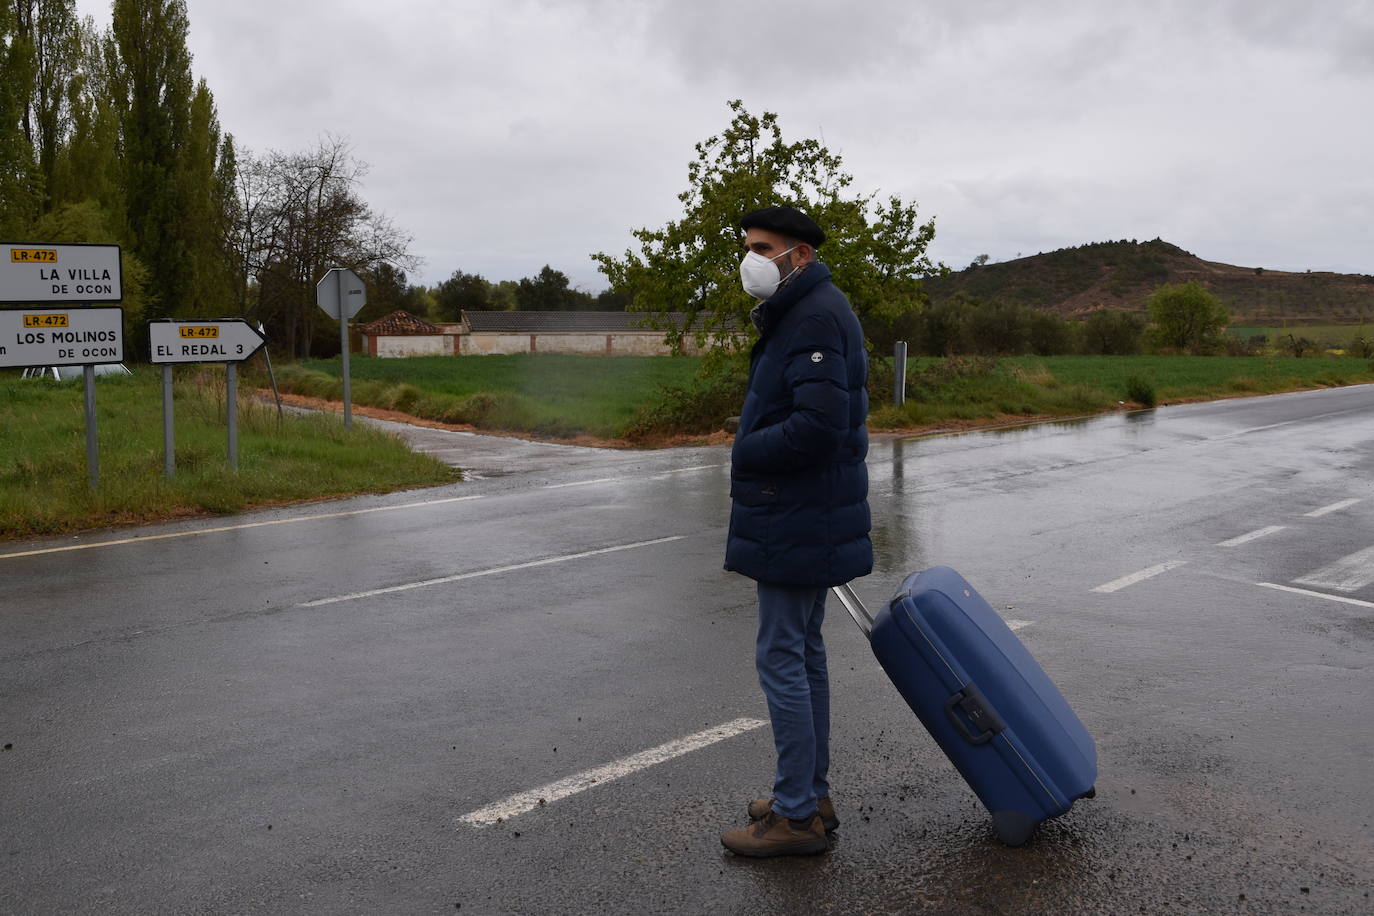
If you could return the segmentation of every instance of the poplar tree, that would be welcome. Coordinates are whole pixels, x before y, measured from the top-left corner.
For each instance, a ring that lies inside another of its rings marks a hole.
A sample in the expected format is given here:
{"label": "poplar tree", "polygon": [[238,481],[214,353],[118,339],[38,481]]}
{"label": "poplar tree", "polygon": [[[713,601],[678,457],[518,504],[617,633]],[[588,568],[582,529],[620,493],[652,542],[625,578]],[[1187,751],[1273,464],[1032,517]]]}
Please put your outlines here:
{"label": "poplar tree", "polygon": [[0,237],[15,239],[23,237],[38,213],[42,195],[41,180],[34,154],[29,98],[34,82],[34,60],[31,36],[26,14],[32,15],[29,4],[20,0],[0,0]]}

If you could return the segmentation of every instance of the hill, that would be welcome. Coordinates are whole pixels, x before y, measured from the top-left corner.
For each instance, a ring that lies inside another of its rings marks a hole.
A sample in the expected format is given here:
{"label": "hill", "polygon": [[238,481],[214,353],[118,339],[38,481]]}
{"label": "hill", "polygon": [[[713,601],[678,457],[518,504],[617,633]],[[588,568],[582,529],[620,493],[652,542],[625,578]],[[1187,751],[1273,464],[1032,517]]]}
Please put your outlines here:
{"label": "hill", "polygon": [[1374,276],[1311,271],[1300,273],[1237,266],[1208,261],[1167,242],[1157,239],[1144,242],[1129,240],[1093,243],[1003,262],[972,266],[944,277],[924,281],[933,303],[961,294],[978,300],[1014,302],[1076,318],[1102,307],[1143,312],[1150,294],[1161,284],[1197,281],[1210,290],[1231,313],[1233,325],[1352,324],[1374,319]]}

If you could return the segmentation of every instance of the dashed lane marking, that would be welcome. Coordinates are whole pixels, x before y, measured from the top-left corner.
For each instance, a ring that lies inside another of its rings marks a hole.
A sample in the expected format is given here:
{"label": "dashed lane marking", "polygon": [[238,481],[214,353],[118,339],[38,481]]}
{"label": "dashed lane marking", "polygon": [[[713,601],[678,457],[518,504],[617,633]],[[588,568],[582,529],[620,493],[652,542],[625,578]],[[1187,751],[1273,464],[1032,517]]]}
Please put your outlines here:
{"label": "dashed lane marking", "polygon": [[8,559],[98,548],[247,529],[394,511],[481,499],[484,494],[422,501],[390,506],[375,507],[223,526],[77,544],[0,554],[0,559]]}
{"label": "dashed lane marking", "polygon": [[604,765],[528,791],[519,793],[459,817],[460,822],[473,827],[487,827],[573,795],[766,725],[766,721],[750,718],[740,718],[726,724],[675,740]]}
{"label": "dashed lane marking", "polygon": [[1217,546],[1222,547],[1231,547],[1241,545],[1280,531],[1285,530],[1286,526],[1278,525],[1265,527],[1218,543]]}
{"label": "dashed lane marking", "polygon": [[1304,517],[1317,518],[1346,509],[1362,502],[1362,498],[1353,498],[1334,503],[1306,513]]}
{"label": "dashed lane marking", "polygon": [[1032,621],[1017,619],[1006,619],[1005,622],[1011,631],[1017,631],[1031,625]]}
{"label": "dashed lane marking", "polygon": [[1103,593],[1112,593],[1187,564],[1190,561],[1182,560],[1175,560],[1166,562],[1140,571],[1102,585],[1092,588],[1092,592]]}
{"label": "dashed lane marking", "polygon": [[424,580],[355,593],[336,596],[300,603],[298,607],[315,607],[441,584],[488,576],[571,561],[584,558],[629,550],[681,540],[687,536],[671,536],[649,540],[571,554],[545,558],[538,560]]}
{"label": "dashed lane marking", "polygon": [[1332,589],[1345,592],[1354,591],[1374,582],[1374,546],[1346,556],[1327,566],[1305,576],[1291,580],[1297,584]]}
{"label": "dashed lane marking", "polygon": [[1255,585],[1262,587],[1307,596],[1321,598],[1331,601],[1369,608],[1374,608],[1374,602],[1304,589],[1272,583],[1260,582]]}
{"label": "dashed lane marking", "polygon": [[617,482],[621,478],[600,478],[594,479],[542,486],[541,489],[554,489],[574,487]]}

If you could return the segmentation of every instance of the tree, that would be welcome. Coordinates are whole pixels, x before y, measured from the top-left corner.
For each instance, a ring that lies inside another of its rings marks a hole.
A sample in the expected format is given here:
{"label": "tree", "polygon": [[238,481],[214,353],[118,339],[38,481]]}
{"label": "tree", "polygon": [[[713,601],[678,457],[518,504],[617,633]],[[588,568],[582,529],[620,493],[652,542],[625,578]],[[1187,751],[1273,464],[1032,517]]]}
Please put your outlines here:
{"label": "tree", "polygon": [[187,39],[189,24],[184,0],[115,0],[107,87],[119,118],[123,200],[131,246],[151,271],[151,316],[222,314],[232,306],[231,269],[224,240],[225,210],[230,204],[229,175],[221,158],[225,149],[213,101],[205,81],[193,82]]}
{"label": "tree", "polygon": [[42,192],[41,178],[34,152],[29,102],[34,82],[34,57],[28,25],[22,17],[30,4],[0,0],[0,235],[12,238],[22,237],[40,211]]}
{"label": "tree", "polygon": [[1084,353],[1090,355],[1134,355],[1141,351],[1145,322],[1143,317],[1134,313],[1116,310],[1098,309],[1091,313],[1083,323],[1081,340]]}
{"label": "tree", "polygon": [[571,288],[567,275],[546,264],[535,278],[521,278],[515,293],[518,310],[525,311],[572,310],[590,308],[594,300],[587,294]]}
{"label": "tree", "polygon": [[1152,327],[1152,340],[1157,347],[1198,352],[1216,345],[1221,332],[1229,322],[1229,315],[1212,294],[1196,281],[1177,285],[1163,284],[1155,290],[1150,298],[1148,306]]}
{"label": "tree", "polygon": [[333,351],[333,322],[316,306],[315,285],[329,267],[348,267],[365,275],[385,264],[401,269],[413,269],[420,262],[407,252],[411,238],[382,214],[374,213],[361,196],[360,187],[369,167],[354,157],[346,139],[325,136],[312,150],[290,154],[272,151],[260,157],[246,152],[240,158],[237,183],[236,220],[231,240],[234,260],[243,280],[245,309],[268,327],[269,335],[293,355],[310,355],[318,338],[322,351]]}
{"label": "tree", "polygon": [[456,269],[453,274],[436,287],[434,292],[439,316],[448,321],[460,321],[462,311],[482,311],[491,310],[495,307],[491,285],[480,275],[467,273]]}
{"label": "tree", "polygon": [[[593,256],[614,292],[632,295],[630,310],[651,313],[666,331],[669,342],[680,350],[686,333],[694,333],[701,345],[714,338],[727,350],[738,348],[755,333],[747,315],[755,303],[740,287],[737,274],[744,234],[737,224],[745,212],[779,202],[799,207],[825,229],[828,239],[820,253],[866,325],[890,323],[896,316],[921,308],[926,299],[919,279],[939,270],[925,255],[934,234],[934,222],[919,223],[916,208],[893,196],[880,202],[875,195],[851,196],[847,190],[853,179],[841,169],[842,159],[814,139],[785,143],[775,114],[751,115],[737,99],[728,104],[734,118],[726,130],[695,145],[695,158],[688,165],[688,188],[679,195],[685,214],[660,229],[634,229],[639,251],[628,250],[619,258],[601,252]],[[671,311],[685,312],[694,320],[693,331],[674,328],[664,318]]]}

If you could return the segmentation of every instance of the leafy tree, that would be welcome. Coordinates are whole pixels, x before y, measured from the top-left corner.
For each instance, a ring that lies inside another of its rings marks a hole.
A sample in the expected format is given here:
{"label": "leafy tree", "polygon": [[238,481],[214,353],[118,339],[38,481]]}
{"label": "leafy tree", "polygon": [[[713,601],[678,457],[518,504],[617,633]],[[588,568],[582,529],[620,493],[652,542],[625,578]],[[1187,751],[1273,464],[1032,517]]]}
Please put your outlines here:
{"label": "leafy tree", "polygon": [[[687,189],[678,195],[685,214],[659,229],[639,229],[632,232],[640,247],[617,257],[602,252],[593,256],[614,292],[633,296],[629,309],[654,314],[662,326],[667,312],[682,311],[691,316],[698,343],[714,338],[732,350],[755,334],[747,316],[755,303],[740,287],[737,270],[745,234],[737,225],[745,212],[773,204],[791,204],[808,213],[829,235],[820,253],[866,325],[889,325],[895,317],[921,308],[926,299],[919,279],[938,270],[925,254],[934,233],[934,222],[919,223],[916,208],[893,196],[884,201],[848,191],[854,178],[843,171],[841,158],[813,139],[785,143],[775,114],[752,115],[738,99],[728,103],[733,116],[726,130],[695,145],[695,158],[688,164]],[[667,339],[680,349],[686,331],[667,326]]]}
{"label": "leafy tree", "polygon": [[1044,356],[1073,353],[1075,349],[1076,340],[1075,327],[1057,314],[1039,310],[1031,310],[1027,329],[1029,349],[1034,354]]}
{"label": "leafy tree", "polygon": [[518,309],[524,311],[573,310],[590,308],[593,300],[585,293],[571,288],[567,275],[546,264],[535,278],[521,278],[515,292]]}
{"label": "leafy tree", "polygon": [[1084,353],[1090,355],[1134,355],[1141,351],[1145,325],[1145,319],[1137,314],[1118,310],[1098,309],[1090,314],[1082,324],[1081,343]]}
{"label": "leafy tree", "polygon": [[448,321],[459,321],[463,311],[485,311],[494,309],[494,299],[491,284],[478,274],[469,274],[456,269],[449,278],[439,283],[434,292],[439,316]]}
{"label": "leafy tree", "polygon": [[967,330],[973,352],[982,355],[1018,355],[1029,350],[1030,321],[1033,310],[1015,303],[992,302],[976,304],[969,312]]}
{"label": "leafy tree", "polygon": [[1156,289],[1148,303],[1149,314],[1153,326],[1151,330],[1153,342],[1157,347],[1198,352],[1216,345],[1221,332],[1229,322],[1229,315],[1212,294],[1196,281],[1177,285],[1163,284]]}
{"label": "leafy tree", "polygon": [[29,101],[34,81],[34,63],[30,27],[22,16],[29,4],[0,0],[0,235],[11,238],[22,237],[39,212],[42,195],[41,178],[34,152]]}
{"label": "leafy tree", "polygon": [[132,248],[151,270],[151,318],[177,314],[214,314],[228,311],[232,303],[221,212],[230,199],[220,158],[223,146],[213,100],[205,82],[193,83],[187,39],[189,23],[184,0],[114,0],[109,85],[119,117],[124,202]]}

